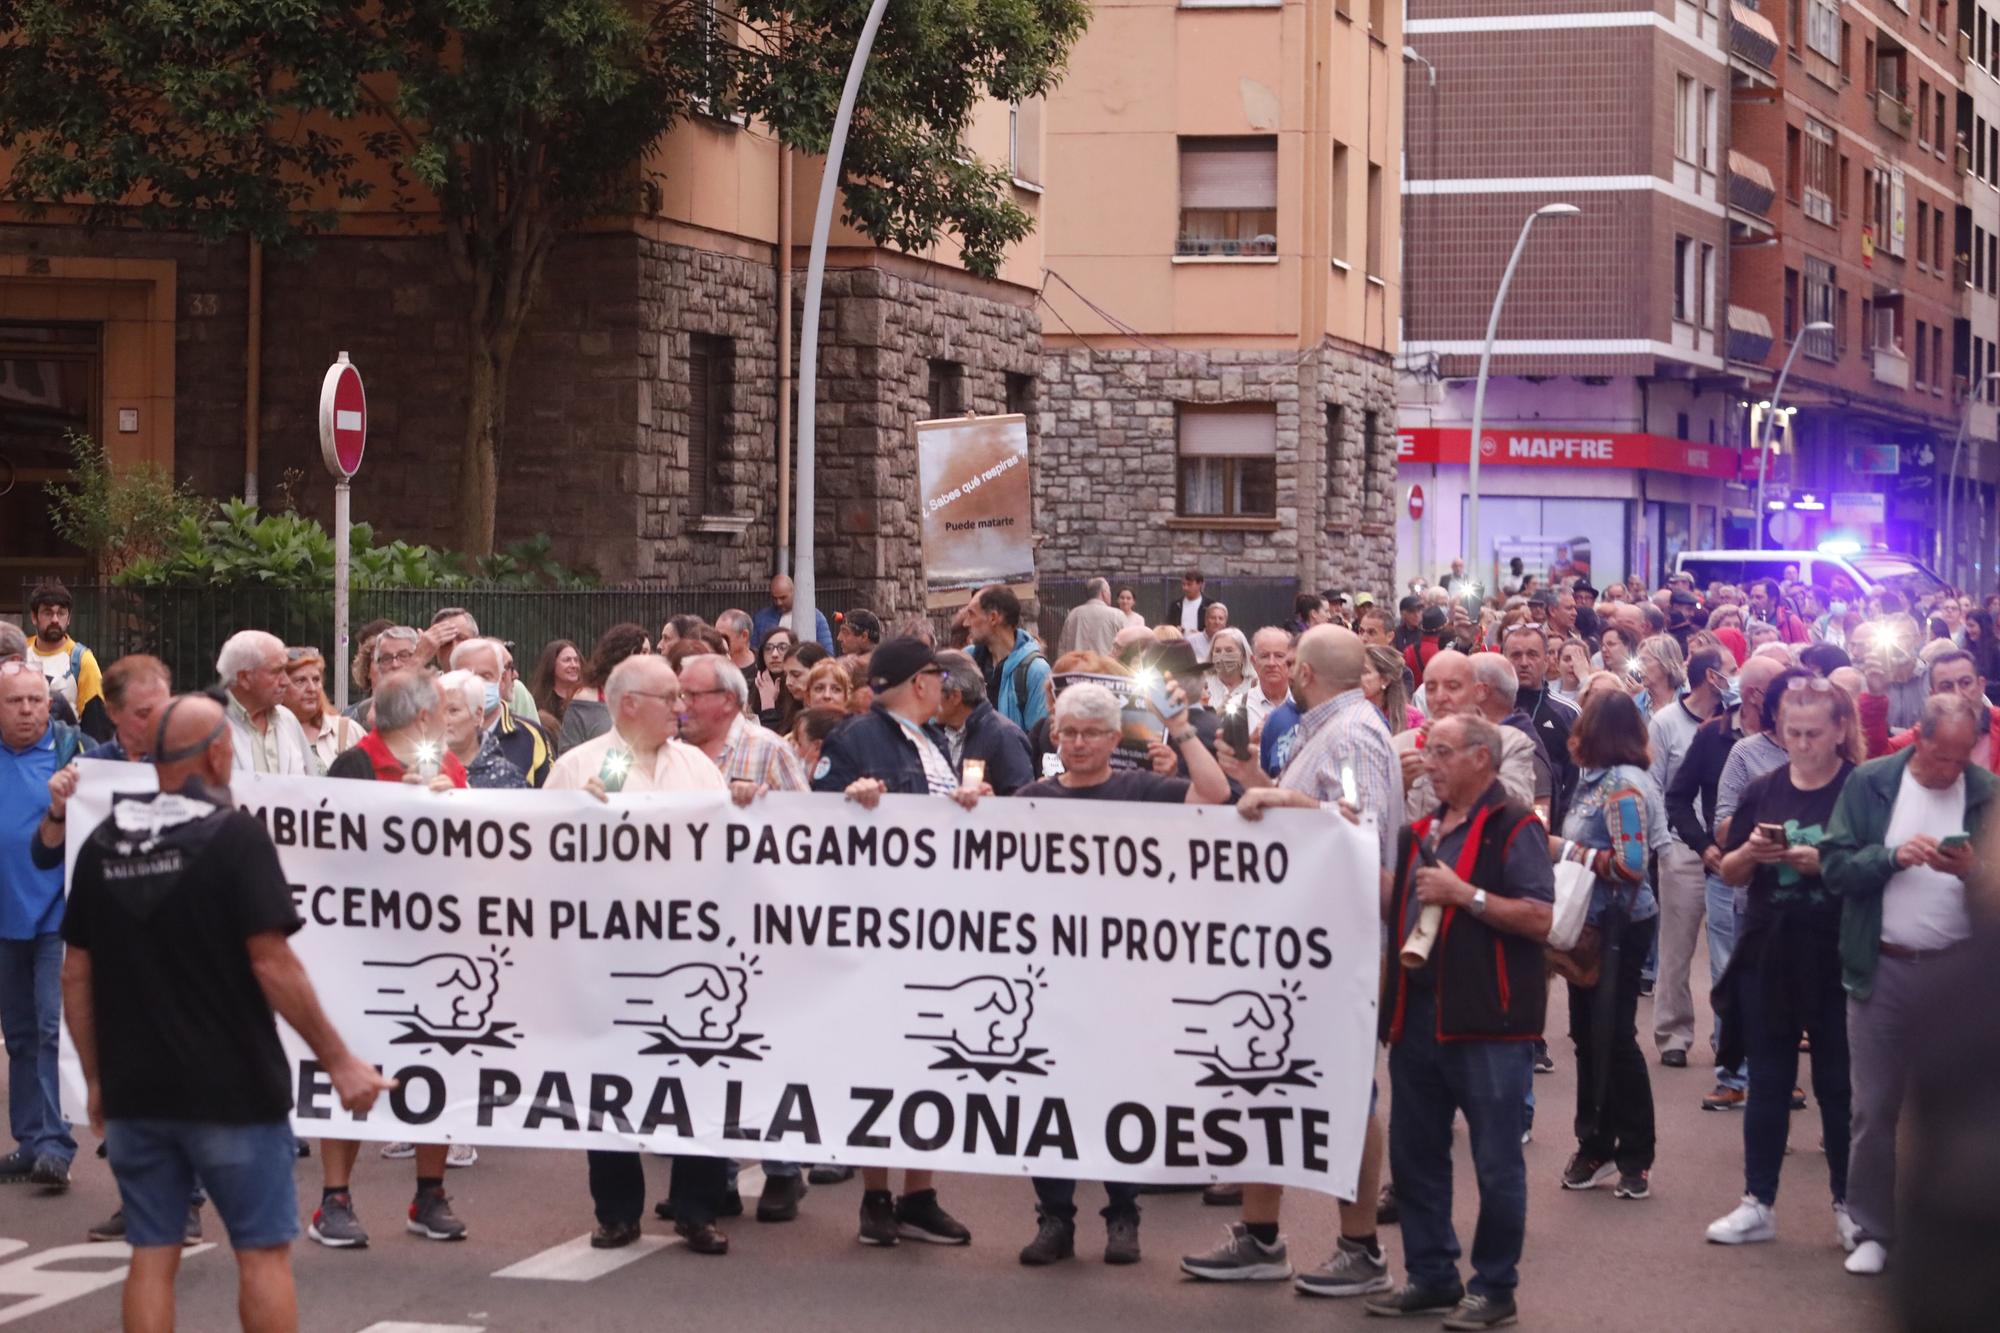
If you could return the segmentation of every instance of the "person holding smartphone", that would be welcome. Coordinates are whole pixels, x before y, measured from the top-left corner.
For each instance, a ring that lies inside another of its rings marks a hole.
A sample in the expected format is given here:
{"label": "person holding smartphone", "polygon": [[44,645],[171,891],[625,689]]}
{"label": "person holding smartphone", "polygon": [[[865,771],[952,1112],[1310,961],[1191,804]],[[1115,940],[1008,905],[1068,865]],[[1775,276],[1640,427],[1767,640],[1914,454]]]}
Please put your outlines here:
{"label": "person holding smartphone", "polygon": [[1719,874],[1726,884],[1748,887],[1742,932],[1715,997],[1724,1017],[1725,1066],[1739,1048],[1748,1060],[1748,1097],[1744,1114],[1745,1190],[1739,1207],[1707,1227],[1710,1243],[1737,1245],[1776,1239],[1775,1201],[1785,1149],[1801,1031],[1810,1036],[1813,1090],[1820,1109],[1837,1235],[1851,1251],[1856,1231],[1846,1205],[1850,1117],[1849,1056],[1839,953],[1840,901],[1821,878],[1820,846],[1846,781],[1864,754],[1855,704],[1844,689],[1815,677],[1785,692],[1776,718],[1789,763],[1751,782],[1723,839]]}

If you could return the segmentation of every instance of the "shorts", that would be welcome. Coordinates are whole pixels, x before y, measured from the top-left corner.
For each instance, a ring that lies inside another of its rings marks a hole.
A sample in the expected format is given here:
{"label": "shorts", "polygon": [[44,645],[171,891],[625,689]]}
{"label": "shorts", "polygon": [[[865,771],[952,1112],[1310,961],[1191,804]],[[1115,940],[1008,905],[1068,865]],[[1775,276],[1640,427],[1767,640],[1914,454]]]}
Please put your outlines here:
{"label": "shorts", "polygon": [[205,1186],[228,1233],[234,1250],[266,1249],[288,1244],[300,1234],[295,1179],[296,1141],[288,1121],[243,1124],[157,1119],[112,1119],[106,1125],[107,1156],[117,1182],[126,1220],[128,1243],[134,1247],[181,1246],[185,1234],[190,1195],[197,1179]]}

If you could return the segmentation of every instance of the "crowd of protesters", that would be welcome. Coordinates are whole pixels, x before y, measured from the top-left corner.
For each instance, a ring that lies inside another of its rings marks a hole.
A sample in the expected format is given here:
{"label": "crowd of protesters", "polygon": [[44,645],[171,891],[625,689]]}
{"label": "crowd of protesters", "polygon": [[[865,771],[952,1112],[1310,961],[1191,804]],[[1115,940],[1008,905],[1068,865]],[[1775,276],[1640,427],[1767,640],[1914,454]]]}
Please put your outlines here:
{"label": "crowd of protesters", "polygon": [[[463,608],[443,607],[422,628],[376,620],[354,635],[354,704],[341,712],[326,695],[326,652],[246,627],[216,646],[216,682],[173,682],[157,657],[98,658],[70,637],[70,594],[53,582],[34,591],[28,635],[0,622],[0,982],[15,1150],[0,1160],[0,1181],[64,1190],[78,1145],[57,1098],[57,1039],[66,1012],[124,1207],[89,1235],[136,1247],[128,1303],[171,1317],[173,1268],[158,1253],[197,1239],[212,1198],[243,1261],[244,1322],[284,1328],[297,1223],[285,1073],[271,1015],[293,1023],[357,1109],[385,1085],[342,1045],[283,940],[299,926],[267,839],[229,803],[230,775],[253,772],[409,783],[430,789],[720,790],[745,806],[772,791],[823,791],[871,809],[883,794],[1235,804],[1243,818],[1294,805],[1371,826],[1379,843],[1385,1108],[1371,1103],[1360,1182],[1326,1263],[1296,1272],[1280,1229],[1280,1189],[1211,1187],[1206,1201],[1241,1210],[1219,1247],[1180,1262],[1199,1280],[1293,1280],[1304,1295],[1364,1297],[1371,1314],[1444,1313],[1447,1328],[1491,1328],[1514,1321],[1538,1074],[1555,1068],[1544,1021],[1551,979],[1564,981],[1577,1092],[1562,1188],[1647,1200],[1656,1167],[1655,1102],[1706,1036],[1715,1076],[1701,1107],[1742,1119],[1743,1198],[1705,1232],[1725,1246],[1775,1240],[1779,1181],[1806,1051],[1832,1195],[1824,1237],[1858,1276],[1898,1263],[1897,1140],[1905,1092],[1924,1089],[1923,1036],[1933,989],[1974,953],[1997,747],[1995,604],[1764,581],[1746,588],[1532,579],[1483,598],[1457,568],[1392,605],[1364,593],[1302,593],[1283,624],[1242,625],[1190,570],[1160,624],[1146,624],[1133,589],[1097,579],[1045,647],[1014,590],[982,588],[948,624],[854,608],[799,632],[788,578],[772,579],[769,605],[531,646],[527,670]],[[148,841],[93,836],[66,879],[64,826],[80,755],[154,763],[162,780]],[[927,1171],[861,1170],[860,1242],[969,1244]],[[658,1211],[699,1254],[727,1253],[721,1221],[742,1211],[731,1162],[681,1156]],[[465,1239],[444,1175],[478,1161],[471,1147],[399,1143],[380,1151],[415,1168],[406,1229],[434,1241]],[[640,1237],[647,1186],[639,1153],[589,1153],[594,1246],[617,1249]],[[336,1249],[369,1244],[353,1183],[361,1144],[324,1140],[310,1237]],[[1038,1178],[1030,1267],[1074,1257],[1077,1182]],[[852,1169],[766,1161],[759,1221],[795,1218],[810,1186],[847,1181]],[[1464,1117],[1481,1201],[1466,1282],[1451,1214],[1453,1117]],[[1106,1181],[1106,1263],[1139,1261],[1139,1187]],[[1568,950],[1546,945],[1560,892],[1587,896],[1584,930]],[[1692,971],[1704,945],[1715,1027],[1698,1034]],[[174,1056],[227,1048],[218,1078],[196,1081]],[[1400,1224],[1406,1280],[1393,1280],[1377,1228]],[[133,892],[148,893],[145,930],[134,930]]]}

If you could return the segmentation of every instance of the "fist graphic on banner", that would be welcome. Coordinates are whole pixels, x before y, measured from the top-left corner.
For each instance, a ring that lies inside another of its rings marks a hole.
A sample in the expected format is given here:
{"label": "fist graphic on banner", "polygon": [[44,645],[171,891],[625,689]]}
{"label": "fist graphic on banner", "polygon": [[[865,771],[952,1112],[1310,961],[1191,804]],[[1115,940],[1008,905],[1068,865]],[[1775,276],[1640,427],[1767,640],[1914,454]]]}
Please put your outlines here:
{"label": "fist graphic on banner", "polygon": [[656,983],[647,987],[644,1003],[659,1005],[659,1016],[653,1022],[684,1043],[725,1044],[734,1041],[746,997],[746,971],[737,967],[721,967],[705,962],[686,963],[658,973],[620,973],[615,975]]}
{"label": "fist graphic on banner", "polygon": [[1284,1070],[1293,1026],[1292,1001],[1287,995],[1238,990],[1211,1000],[1175,999],[1175,1003],[1196,1010],[1184,1028],[1191,1045],[1175,1052],[1209,1059],[1234,1074],[1265,1073]]}
{"label": "fist graphic on banner", "polygon": [[486,1027],[497,996],[499,963],[495,958],[440,952],[409,962],[367,961],[364,966],[382,970],[375,986],[378,1006],[365,1011],[371,1014],[409,1017],[434,1033],[477,1032]]}
{"label": "fist graphic on banner", "polygon": [[912,1039],[950,1042],[969,1055],[998,1059],[1013,1059],[1020,1056],[1033,1012],[1033,983],[1027,979],[980,975],[949,985],[907,984],[906,989],[918,993],[917,1029],[907,1034]]}

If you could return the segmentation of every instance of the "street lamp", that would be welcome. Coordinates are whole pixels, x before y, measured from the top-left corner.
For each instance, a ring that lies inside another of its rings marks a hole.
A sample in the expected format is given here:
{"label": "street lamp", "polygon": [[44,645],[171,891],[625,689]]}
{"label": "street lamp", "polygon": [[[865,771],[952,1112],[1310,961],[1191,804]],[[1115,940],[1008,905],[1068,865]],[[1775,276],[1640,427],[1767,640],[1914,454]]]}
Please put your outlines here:
{"label": "street lamp", "polygon": [[[1985,386],[2000,379],[2000,370],[1988,373],[1975,383],[1968,396],[1955,442],[1945,493],[1943,520],[1939,533],[1939,564],[1946,564],[1944,553],[1956,545],[1952,524],[1960,469],[1960,460],[1968,432],[1971,412]],[[1977,448],[1975,444],[1975,468],[1977,465]]]}
{"label": "street lamp", "polygon": [[1468,505],[1465,539],[1465,560],[1476,581],[1484,565],[1478,548],[1479,475],[1485,394],[1499,321],[1506,296],[1535,222],[1542,217],[1564,217],[1580,215],[1581,210],[1571,203],[1551,203],[1539,207],[1525,219],[1495,295],[1489,318],[1476,381],[1469,452]]}
{"label": "street lamp", "polygon": [[1765,549],[1765,494],[1771,438],[1775,421],[1782,410],[1780,405],[1783,391],[1792,366],[1808,335],[1822,332],[1831,333],[1835,327],[1828,321],[1815,321],[1805,325],[1799,332],[1783,364],[1759,432],[1759,454],[1755,512],[1756,516],[1758,549]]}

